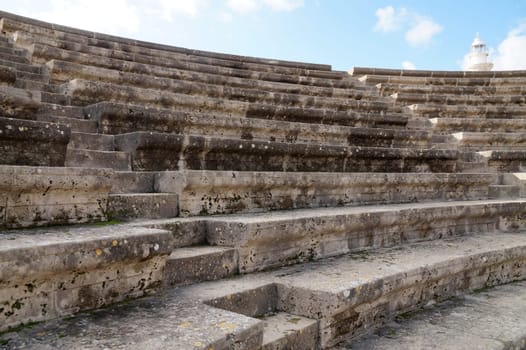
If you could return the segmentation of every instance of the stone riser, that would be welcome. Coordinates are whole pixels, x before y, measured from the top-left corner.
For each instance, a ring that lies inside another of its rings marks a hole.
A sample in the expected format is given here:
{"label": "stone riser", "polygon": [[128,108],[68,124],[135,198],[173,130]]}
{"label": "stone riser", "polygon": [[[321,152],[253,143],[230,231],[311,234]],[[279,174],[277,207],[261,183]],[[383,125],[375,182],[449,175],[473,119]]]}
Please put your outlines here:
{"label": "stone riser", "polygon": [[262,269],[332,256],[366,248],[396,245],[419,240],[427,240],[476,232],[490,232],[497,228],[505,229],[524,226],[522,212],[526,204],[520,201],[500,202],[490,202],[485,204],[478,202],[453,202],[441,204],[397,205],[385,208],[376,207],[304,210],[301,215],[290,217],[284,214],[271,215],[264,220],[262,216],[255,220],[241,217],[217,219],[211,219],[206,222],[208,235],[207,240],[212,244],[238,247],[239,257],[239,270],[244,273]]}
{"label": "stone riser", "polygon": [[505,119],[459,118],[433,118],[431,121],[433,125],[433,130],[436,132],[448,132],[452,133],[461,131],[466,132],[496,132],[500,133],[511,132],[517,132],[526,131],[526,119]]}
{"label": "stone riser", "polygon": [[107,196],[111,186],[111,172],[107,170],[33,167],[1,166],[0,171],[1,202],[0,209],[0,227],[13,228],[37,226],[56,224],[70,224],[99,221],[105,220]]}
{"label": "stone riser", "polygon": [[0,254],[0,303],[3,311],[0,315],[0,331],[26,323],[36,322],[65,316],[85,310],[145,295],[154,291],[161,285],[166,255],[171,251],[171,233],[159,230],[127,228],[112,234],[105,231],[91,229],[79,230],[78,237],[67,238],[69,233],[58,233],[31,232],[7,234],[0,238],[3,242]]}
{"label": "stone riser", "polygon": [[157,192],[177,193],[179,197],[180,215],[185,216],[192,215],[242,213],[305,208],[347,206],[351,205],[382,204],[438,200],[470,200],[487,198],[489,186],[497,183],[497,174],[418,174],[356,173],[352,174],[330,173],[292,173],[209,171],[184,171],[182,172],[160,172],[155,179],[155,188]]}
{"label": "stone riser", "polygon": [[7,118],[0,117],[0,156],[2,164],[11,165],[50,166],[63,166],[65,161],[66,149],[70,136],[70,132],[69,128],[53,123],[49,123],[27,120]]}
{"label": "stone riser", "polygon": [[164,170],[227,170],[250,171],[313,171],[336,172],[454,172],[458,155],[455,150],[401,149],[333,146],[322,146],[314,144],[287,144],[281,143],[204,137],[200,136],[137,132],[115,136],[115,146],[117,150],[130,153],[132,157],[133,170],[159,171]]}
{"label": "stone riser", "polygon": [[429,86],[451,86],[474,87],[492,87],[496,86],[500,87],[513,86],[520,86],[524,81],[525,77],[517,76],[517,71],[513,71],[509,74],[515,74],[515,76],[499,77],[492,78],[488,77],[459,78],[425,77],[393,76],[369,75],[359,77],[359,80],[369,85],[374,85],[386,83],[387,84],[412,85]]}
{"label": "stone riser", "polygon": [[523,84],[513,85],[499,85],[479,86],[445,85],[418,85],[398,84],[380,83],[376,85],[379,92],[382,96],[388,96],[394,93],[429,94],[460,96],[466,96],[493,97],[501,95],[522,95],[526,94],[526,89]]}
{"label": "stone riser", "polygon": [[448,94],[450,95],[440,94],[406,93],[399,92],[390,96],[399,104],[407,105],[410,104],[423,104],[427,103],[432,104],[455,105],[472,106],[482,108],[486,106],[499,106],[503,105],[508,106],[524,106],[526,102],[526,96],[520,95],[488,96],[475,96],[471,94],[467,95],[460,95]]}
{"label": "stone riser", "polygon": [[495,106],[487,105],[483,106],[451,105],[421,104],[415,104],[407,107],[417,116],[429,118],[475,118],[485,118],[492,119],[496,118],[509,119],[523,119],[526,115],[526,106]]}

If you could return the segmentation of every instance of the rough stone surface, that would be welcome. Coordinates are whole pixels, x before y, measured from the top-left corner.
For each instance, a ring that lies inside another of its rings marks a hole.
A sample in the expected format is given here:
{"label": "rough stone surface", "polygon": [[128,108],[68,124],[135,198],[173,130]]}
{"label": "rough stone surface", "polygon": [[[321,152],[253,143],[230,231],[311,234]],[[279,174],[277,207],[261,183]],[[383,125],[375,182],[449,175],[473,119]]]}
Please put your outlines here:
{"label": "rough stone surface", "polygon": [[0,154],[1,164],[10,165],[45,166],[64,166],[66,155],[66,149],[70,136],[70,129],[58,124],[10,118],[6,118],[0,117]]}
{"label": "rough stone surface", "polygon": [[1,165],[0,170],[0,227],[12,228],[58,224],[69,224],[98,221],[102,221],[106,219],[107,196],[111,187],[112,172],[107,169],[89,169],[49,167],[29,167],[9,166]]}
{"label": "rough stone surface", "polygon": [[119,226],[107,227],[101,228],[70,228],[7,232],[0,233],[0,303],[0,331],[26,323],[51,319],[72,314],[82,310],[91,309],[126,299],[145,295],[157,289],[161,283],[166,255],[172,251],[172,237],[169,232],[161,230]]}
{"label": "rough stone surface", "polygon": [[526,282],[517,282],[487,290],[481,290],[471,295],[459,297],[426,307],[422,310],[401,315],[374,334],[359,341],[350,341],[334,348],[331,350],[356,349],[406,349],[410,350],[443,348],[463,350],[480,349],[493,349],[497,350],[512,349],[523,349],[526,345],[526,325],[524,317],[526,302]]}
{"label": "rough stone surface", "polygon": [[470,200],[488,198],[488,186],[497,183],[497,174],[411,173],[394,174],[390,173],[322,173],[211,171],[188,171],[161,172],[156,175],[155,184],[155,192],[170,192],[179,194],[180,216],[235,213],[322,207],[353,206],[368,204],[381,204],[446,200]]}

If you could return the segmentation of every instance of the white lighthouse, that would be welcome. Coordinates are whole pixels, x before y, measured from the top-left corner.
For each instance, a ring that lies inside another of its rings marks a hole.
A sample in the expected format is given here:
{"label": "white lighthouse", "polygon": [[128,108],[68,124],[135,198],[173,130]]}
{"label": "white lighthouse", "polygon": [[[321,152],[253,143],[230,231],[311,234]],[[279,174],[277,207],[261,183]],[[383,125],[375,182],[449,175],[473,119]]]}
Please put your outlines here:
{"label": "white lighthouse", "polygon": [[478,32],[475,37],[471,46],[471,50],[468,56],[468,63],[465,70],[470,71],[489,71],[493,68],[493,63],[488,61],[488,51],[486,45],[480,38]]}

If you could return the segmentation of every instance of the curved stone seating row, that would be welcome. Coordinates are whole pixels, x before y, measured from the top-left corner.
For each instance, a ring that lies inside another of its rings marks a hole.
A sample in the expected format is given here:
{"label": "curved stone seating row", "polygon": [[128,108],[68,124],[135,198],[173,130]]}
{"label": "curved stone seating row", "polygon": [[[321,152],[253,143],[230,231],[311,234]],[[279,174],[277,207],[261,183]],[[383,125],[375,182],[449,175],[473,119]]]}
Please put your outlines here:
{"label": "curved stone seating row", "polygon": [[238,94],[231,90],[231,94],[242,100],[219,98],[229,91],[223,88],[211,87],[211,91],[216,90],[217,95],[211,93],[200,95],[188,94],[190,88],[195,92],[200,91],[197,85],[189,84],[177,92],[139,87],[135,86],[116,84],[90,80],[75,79],[62,85],[60,91],[72,105],[83,106],[104,101],[125,102],[132,100],[137,104],[167,108],[183,108],[203,111],[213,111],[222,112],[228,115],[245,115],[250,108],[252,104],[272,107],[289,108],[309,108],[342,111],[352,110],[356,112],[373,113],[389,112],[393,113],[402,111],[399,107],[393,107],[392,102],[386,101],[349,100],[326,98],[315,98],[308,96],[302,98],[297,95],[281,95],[273,93],[261,93],[267,96],[267,100],[257,96],[250,97],[245,94],[248,90],[240,90]]}
{"label": "curved stone seating row", "polygon": [[10,232],[0,234],[0,328],[0,333],[26,322],[36,322],[70,315],[77,312],[152,293],[159,288],[166,257],[172,250],[172,235],[169,231],[147,228],[114,226],[101,228],[92,227],[60,228]]}
{"label": "curved stone seating row", "polygon": [[412,93],[398,92],[391,95],[391,96],[397,103],[404,104],[425,104],[460,105],[473,106],[496,105],[504,108],[518,106],[524,106],[526,103],[526,95],[495,95],[487,96],[465,95],[445,94],[431,93],[427,94],[423,93]]}
{"label": "curved stone seating row", "polygon": [[305,208],[353,206],[413,202],[486,199],[488,196],[488,187],[498,183],[498,176],[493,174],[419,173],[320,173],[212,171],[197,171],[188,170],[160,172],[150,179],[149,187],[154,188],[156,192],[178,194],[179,216],[242,213]]}
{"label": "curved stone seating row", "polygon": [[185,135],[149,132],[134,132],[115,136],[115,150],[131,153],[132,157],[132,169],[136,171],[153,171],[194,169],[254,171],[309,171],[342,172],[454,172],[458,155],[456,150],[447,150],[361,147],[295,143],[286,143],[252,140],[244,140],[196,135]]}
{"label": "curved stone seating row", "polygon": [[108,169],[66,168],[62,167],[40,167],[0,165],[0,216],[0,228],[10,228],[27,227],[47,225],[72,224],[107,220],[106,213],[107,197],[112,185],[111,179],[113,172]]}
{"label": "curved stone seating row", "polygon": [[461,130],[464,132],[518,132],[526,130],[526,119],[511,119],[489,118],[431,118],[430,121],[433,126],[433,130],[437,132],[448,132],[452,133]]}
{"label": "curved stone seating row", "polygon": [[490,150],[510,151],[515,150],[524,150],[526,143],[526,136],[524,133],[516,132],[461,132],[452,134],[457,141],[459,147],[466,150],[466,149],[479,151]]}
{"label": "curved stone seating row", "polygon": [[358,80],[369,85],[388,84],[394,84],[405,85],[409,84],[413,85],[432,86],[451,86],[474,87],[490,87],[495,86],[500,88],[504,88],[508,86],[514,86],[521,85],[525,78],[519,75],[514,77],[510,74],[511,76],[490,78],[491,77],[457,78],[424,77],[418,76],[399,76],[377,75],[365,75],[360,77],[352,76],[359,79]]}
{"label": "curved stone seating row", "polygon": [[311,107],[327,107],[338,108],[352,106],[348,103],[353,100],[367,100],[374,99],[380,101],[381,99],[376,91],[368,91],[360,90],[355,93],[351,90],[347,90],[347,95],[342,97],[322,96],[317,96],[314,89],[308,89],[311,87],[295,88],[299,90],[312,90],[307,94],[303,94],[296,91],[290,93],[273,91],[269,89],[258,88],[251,86],[236,87],[229,84],[207,83],[196,82],[194,78],[190,80],[182,80],[178,78],[164,78],[142,74],[130,73],[102,68],[79,65],[73,65],[61,63],[57,69],[55,59],[46,65],[50,67],[52,79],[55,75],[54,71],[58,71],[61,76],[67,75],[66,81],[78,79],[106,82],[114,84],[159,90],[196,95],[254,102],[278,103],[284,105],[303,105],[307,104]]}
{"label": "curved stone seating row", "polygon": [[526,114],[526,106],[506,105],[483,105],[479,106],[461,105],[445,105],[431,103],[427,104],[418,104],[410,105],[409,108],[418,116],[429,118],[446,118],[450,117],[457,118],[467,117],[488,118],[514,118],[523,119]]}
{"label": "curved stone seating row", "polygon": [[191,50],[165,45],[156,44],[86,31],[79,30],[74,28],[47,23],[4,12],[0,13],[2,30],[6,33],[11,33],[19,31],[29,33],[33,36],[45,37],[49,40],[65,41],[71,45],[76,43],[94,47],[108,48],[118,52],[132,52],[136,54],[146,54],[152,56],[161,56],[200,60],[217,65],[221,64],[242,66],[263,67],[267,69],[288,69],[298,72],[304,70],[317,70],[330,72],[331,67],[327,65],[265,59],[235,55],[214,53],[196,50]]}
{"label": "curved stone seating row", "polygon": [[378,128],[376,124],[380,122],[387,124],[389,120],[380,116],[371,116],[367,117],[356,115],[356,119],[349,118],[348,123],[352,125],[357,125],[362,127],[350,127],[343,125],[316,124],[318,120],[314,120],[310,123],[237,117],[232,116],[226,117],[218,116],[213,113],[181,112],[168,109],[148,108],[136,105],[104,102],[88,106],[83,109],[91,120],[96,120],[98,124],[98,132],[112,135],[140,131],[152,131],[170,133],[206,135],[253,140],[261,140],[296,143],[318,143],[338,145],[356,145],[382,147],[409,147],[424,148],[429,146],[431,134],[427,131],[417,130],[402,130],[398,124],[396,129],[386,129]]}
{"label": "curved stone seating row", "polygon": [[526,70],[494,71],[454,71],[432,70],[406,70],[381,68],[359,67],[354,67],[348,72],[352,75],[356,76],[367,75],[388,76],[397,77],[395,76],[406,77],[439,78],[493,78],[526,77]]}
{"label": "curved stone seating row", "polygon": [[[233,87],[262,89],[266,91],[285,93],[319,96],[349,98],[359,99],[368,94],[370,89],[353,80],[346,80],[347,84],[340,87],[327,87],[321,86],[323,81],[310,78],[300,80],[295,76],[285,76],[272,73],[263,73],[246,71],[222,70],[218,67],[205,67],[196,66],[192,71],[190,65],[184,69],[157,66],[152,64],[142,64],[110,58],[101,58],[85,55],[76,55],[72,52],[73,56],[69,57],[70,61],[50,57],[45,63],[50,72],[53,83],[63,83],[75,78],[84,77],[98,77],[103,70],[110,77],[116,71],[136,74],[143,76],[154,76],[158,78],[163,78]],[[197,75],[198,68],[203,68]],[[36,58],[36,52],[32,53]],[[217,71],[210,71],[215,68]]]}
{"label": "curved stone seating row", "polygon": [[462,96],[485,96],[516,95],[523,96],[526,92],[526,88],[523,83],[526,79],[526,78],[517,79],[516,85],[489,85],[481,86],[475,85],[471,86],[459,85],[436,85],[432,84],[428,85],[416,84],[402,84],[380,83],[376,85],[376,86],[382,96],[388,96],[394,93],[425,94],[448,94]]}

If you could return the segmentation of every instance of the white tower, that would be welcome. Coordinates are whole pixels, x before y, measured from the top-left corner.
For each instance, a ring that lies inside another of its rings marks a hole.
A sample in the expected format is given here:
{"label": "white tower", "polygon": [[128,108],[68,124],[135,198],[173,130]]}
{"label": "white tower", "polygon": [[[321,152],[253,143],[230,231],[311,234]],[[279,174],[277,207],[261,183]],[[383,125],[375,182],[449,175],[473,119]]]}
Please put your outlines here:
{"label": "white tower", "polygon": [[480,38],[478,32],[475,37],[471,46],[471,50],[468,56],[468,63],[466,69],[468,71],[489,71],[493,68],[493,63],[488,61],[488,51],[486,45]]}

